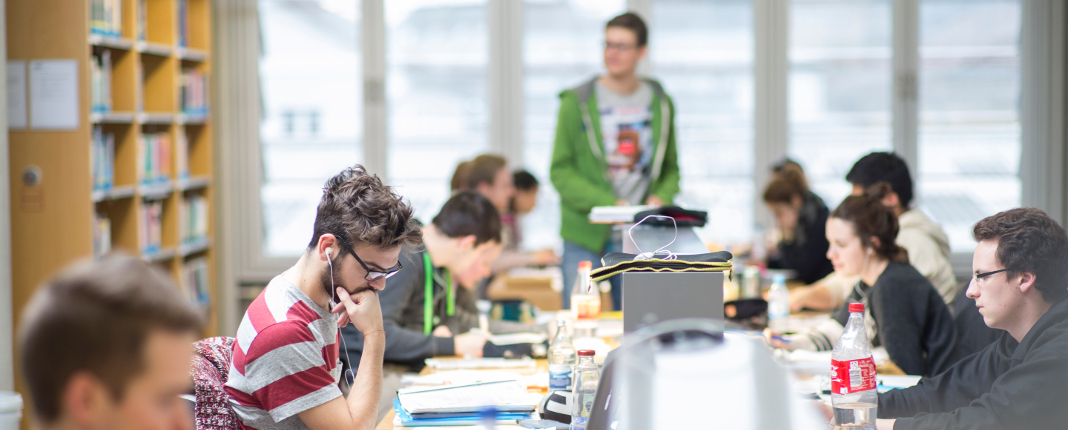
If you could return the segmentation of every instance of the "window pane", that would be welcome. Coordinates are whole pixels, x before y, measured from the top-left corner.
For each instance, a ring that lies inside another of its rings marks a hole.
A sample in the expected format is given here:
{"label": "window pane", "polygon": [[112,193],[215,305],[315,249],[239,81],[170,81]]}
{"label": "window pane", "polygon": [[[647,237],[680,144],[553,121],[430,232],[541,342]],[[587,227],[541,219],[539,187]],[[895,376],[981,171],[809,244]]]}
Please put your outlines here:
{"label": "window pane", "polygon": [[531,249],[562,246],[559,234],[560,217],[559,197],[549,181],[549,170],[559,106],[558,94],[565,89],[572,88],[596,75],[603,73],[603,54],[601,46],[604,41],[604,25],[611,18],[625,11],[625,0],[603,0],[594,2],[575,0],[525,0],[523,9],[524,29],[523,53],[524,65],[524,158],[526,166],[540,181],[538,204],[533,212],[524,218],[524,247]]}
{"label": "window pane", "polygon": [[464,0],[391,0],[384,3],[387,32],[387,91],[389,126],[388,166],[391,184],[414,205],[417,217],[427,223],[449,196],[448,184],[454,169],[459,161],[470,158],[488,149],[487,69],[488,53],[485,1]]}
{"label": "window pane", "polygon": [[677,113],[675,121],[676,137],[683,190],[676,200],[684,207],[709,211],[711,222],[700,234],[706,239],[725,244],[750,240],[753,224],[753,10],[750,0],[659,0],[653,3],[649,53],[655,77],[659,79],[674,102]]}
{"label": "window pane", "polygon": [[260,187],[263,219],[263,253],[268,256],[293,256],[301,254],[311,237],[316,207],[321,196],[322,185],[329,177],[362,160],[362,100],[359,18],[360,2],[347,0],[258,0],[263,54],[259,64],[263,112],[260,134],[262,144],[263,182]]}
{"label": "window pane", "polygon": [[[813,190],[833,209],[849,193],[850,188],[844,177],[855,161],[865,154],[876,150],[891,151],[892,12],[890,0],[793,0],[790,5],[789,94],[790,156],[802,164]],[[771,166],[756,166],[765,170]]]}
{"label": "window pane", "polygon": [[1021,152],[1018,106],[1020,96],[1018,47],[1021,14],[1019,0],[923,0],[920,11],[920,63],[919,86],[920,123],[919,134],[919,206],[936,222],[941,224],[950,238],[953,252],[970,252],[976,246],[970,235],[972,225],[981,218],[1020,205],[1021,187],[1018,172]]}

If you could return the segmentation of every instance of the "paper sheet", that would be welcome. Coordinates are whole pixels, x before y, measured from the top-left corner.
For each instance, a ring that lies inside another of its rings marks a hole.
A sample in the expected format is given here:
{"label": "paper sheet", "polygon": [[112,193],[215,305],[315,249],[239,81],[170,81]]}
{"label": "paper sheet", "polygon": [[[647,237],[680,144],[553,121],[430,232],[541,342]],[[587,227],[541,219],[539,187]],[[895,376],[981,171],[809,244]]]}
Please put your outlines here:
{"label": "paper sheet", "polygon": [[405,410],[412,414],[440,412],[444,413],[455,412],[476,412],[487,406],[494,406],[501,411],[518,411],[526,412],[535,410],[542,397],[539,393],[528,393],[525,387],[516,381],[502,381],[461,386],[441,387],[409,387],[398,390],[398,397]]}
{"label": "paper sheet", "polygon": [[28,121],[27,90],[27,68],[26,61],[22,60],[9,60],[7,63],[7,95],[8,125],[9,129],[26,129]]}
{"label": "paper sheet", "polygon": [[79,127],[78,78],[78,64],[76,59],[61,59],[59,60],[32,60],[29,64],[30,120],[32,129],[63,130],[75,130]]}
{"label": "paper sheet", "polygon": [[457,369],[501,368],[536,368],[536,361],[527,357],[521,359],[488,358],[468,359],[425,359],[426,365],[438,370]]}

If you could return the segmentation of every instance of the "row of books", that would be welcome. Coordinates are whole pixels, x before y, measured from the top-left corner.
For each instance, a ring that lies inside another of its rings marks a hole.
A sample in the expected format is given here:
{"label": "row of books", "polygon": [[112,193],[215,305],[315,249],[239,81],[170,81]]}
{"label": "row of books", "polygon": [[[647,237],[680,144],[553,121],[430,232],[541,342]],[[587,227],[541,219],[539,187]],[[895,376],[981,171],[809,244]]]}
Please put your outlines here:
{"label": "row of books", "polygon": [[171,179],[173,146],[170,134],[166,132],[143,133],[139,140],[138,177],[142,185],[148,185],[167,182]]}
{"label": "row of books", "polygon": [[140,220],[139,225],[140,231],[138,236],[139,240],[139,244],[142,254],[154,254],[160,252],[162,248],[162,227],[163,205],[163,201],[147,201],[141,206],[139,216]]}
{"label": "row of books", "polygon": [[93,241],[93,255],[98,257],[105,255],[111,251],[111,226],[109,218],[105,215],[94,212],[93,217],[92,233]]}
{"label": "row of books", "polygon": [[180,96],[180,104],[182,112],[193,115],[206,115],[208,112],[208,78],[207,73],[199,70],[186,68],[182,70]]}
{"label": "row of books", "polygon": [[196,258],[187,261],[182,270],[182,282],[184,291],[186,295],[192,302],[205,305],[210,305],[208,264],[206,258]]}
{"label": "row of books", "polygon": [[193,243],[204,240],[208,237],[208,205],[207,200],[203,195],[197,194],[190,194],[182,202],[182,206],[180,212],[180,240],[184,243]]}
{"label": "row of books", "polygon": [[122,4],[123,0],[90,0],[90,33],[114,37],[121,37],[122,29]]}
{"label": "row of books", "polygon": [[110,50],[105,49],[92,55],[90,74],[91,82],[91,108],[93,112],[110,112],[112,108],[111,86],[112,64]]}
{"label": "row of books", "polygon": [[93,184],[93,191],[106,191],[111,189],[114,184],[115,142],[115,137],[113,133],[104,133],[102,126],[95,126],[93,131],[91,143],[91,161]]}

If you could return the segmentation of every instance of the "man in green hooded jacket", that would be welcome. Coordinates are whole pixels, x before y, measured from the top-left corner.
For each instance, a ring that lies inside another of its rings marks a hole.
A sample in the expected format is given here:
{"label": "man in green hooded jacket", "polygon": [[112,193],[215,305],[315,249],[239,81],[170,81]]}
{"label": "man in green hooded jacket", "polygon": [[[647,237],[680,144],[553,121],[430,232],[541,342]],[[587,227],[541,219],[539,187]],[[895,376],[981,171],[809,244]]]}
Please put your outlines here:
{"label": "man in green hooded jacket", "polygon": [[[570,296],[580,261],[590,260],[595,268],[600,267],[602,256],[616,247],[611,238],[611,225],[590,224],[588,217],[592,207],[600,206],[649,204],[659,206],[671,203],[678,192],[680,175],[677,158],[674,127],[674,106],[660,84],[654,80],[639,78],[636,74],[637,63],[647,54],[647,27],[637,14],[627,13],[608,21],[605,32],[604,60],[607,73],[562,93],[550,172],[551,180],[561,198],[561,235],[564,240],[562,267],[564,279],[563,308],[570,308]],[[613,300],[616,310],[621,309],[622,290],[617,281],[613,281]]]}

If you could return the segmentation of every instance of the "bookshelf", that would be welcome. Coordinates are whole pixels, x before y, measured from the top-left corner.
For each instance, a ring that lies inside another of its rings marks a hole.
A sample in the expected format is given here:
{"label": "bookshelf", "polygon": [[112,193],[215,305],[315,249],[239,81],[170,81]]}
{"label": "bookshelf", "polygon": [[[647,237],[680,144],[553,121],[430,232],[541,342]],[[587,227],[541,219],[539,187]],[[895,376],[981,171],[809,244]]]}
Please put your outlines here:
{"label": "bookshelf", "polygon": [[[68,130],[10,129],[10,142],[13,304],[15,321],[39,284],[69,263],[109,250],[137,255],[165,269],[193,302],[203,309],[209,322],[205,336],[215,335],[218,319],[215,281],[214,152],[209,85],[211,73],[211,0],[7,0],[6,7],[8,54],[10,60],[68,59],[77,61],[78,126]],[[36,186],[24,182],[24,172],[33,167],[41,173]]]}

